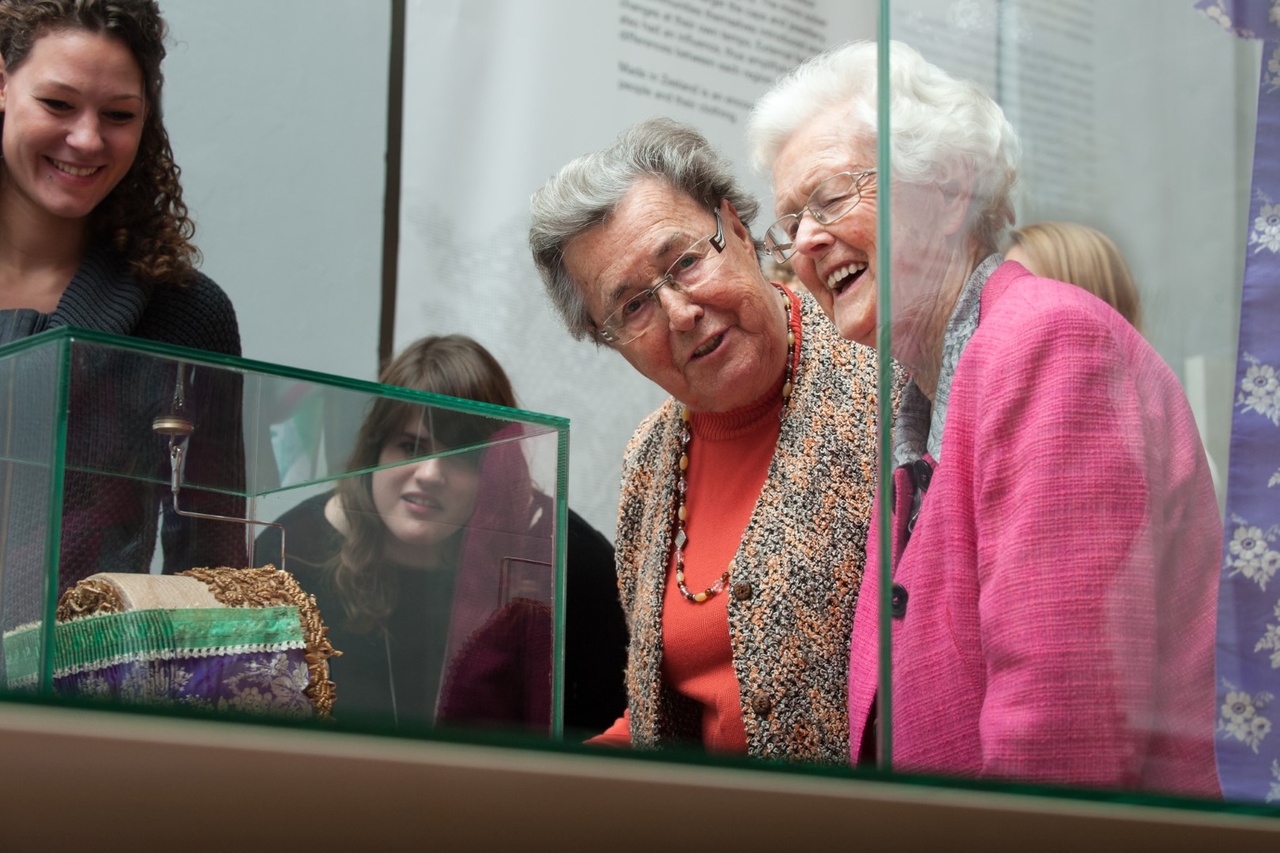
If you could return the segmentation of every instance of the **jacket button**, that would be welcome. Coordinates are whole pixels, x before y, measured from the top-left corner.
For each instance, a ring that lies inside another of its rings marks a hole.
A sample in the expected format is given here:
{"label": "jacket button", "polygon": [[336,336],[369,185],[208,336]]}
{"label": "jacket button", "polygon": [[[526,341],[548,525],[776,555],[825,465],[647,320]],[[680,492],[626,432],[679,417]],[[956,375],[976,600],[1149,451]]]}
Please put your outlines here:
{"label": "jacket button", "polygon": [[933,472],[933,468],[924,458],[915,460],[912,464],[913,481],[922,492],[927,492],[930,485]]}
{"label": "jacket button", "polygon": [[906,589],[901,585],[897,583],[893,583],[891,587],[891,612],[892,618],[902,620],[905,616],[908,599],[908,594]]}
{"label": "jacket button", "polygon": [[768,696],[762,693],[757,695],[752,699],[751,704],[753,711],[758,715],[763,716],[769,714],[772,708],[772,701]]}
{"label": "jacket button", "polygon": [[741,581],[733,584],[732,594],[736,600],[743,601],[750,599],[753,593],[750,582]]}

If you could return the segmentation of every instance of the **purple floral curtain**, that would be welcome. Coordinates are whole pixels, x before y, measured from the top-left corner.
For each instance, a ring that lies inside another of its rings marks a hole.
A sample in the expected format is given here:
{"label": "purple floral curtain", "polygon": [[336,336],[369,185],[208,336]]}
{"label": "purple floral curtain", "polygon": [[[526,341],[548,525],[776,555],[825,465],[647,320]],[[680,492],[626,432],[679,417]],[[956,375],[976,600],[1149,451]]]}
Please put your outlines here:
{"label": "purple floral curtain", "polygon": [[1263,45],[1237,367],[1237,381],[1231,440],[1223,566],[1219,596],[1217,674],[1219,709],[1216,730],[1218,768],[1224,796],[1231,800],[1280,802],[1280,734],[1273,732],[1280,690],[1280,501],[1280,337],[1275,334],[1280,325],[1280,0],[1202,0],[1194,5],[1237,37],[1263,40]]}

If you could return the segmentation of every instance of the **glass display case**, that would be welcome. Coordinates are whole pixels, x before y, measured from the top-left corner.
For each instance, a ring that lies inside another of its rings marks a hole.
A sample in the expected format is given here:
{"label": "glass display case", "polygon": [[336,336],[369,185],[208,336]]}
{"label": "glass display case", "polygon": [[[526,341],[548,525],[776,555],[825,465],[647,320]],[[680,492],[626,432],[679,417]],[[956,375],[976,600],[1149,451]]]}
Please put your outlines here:
{"label": "glass display case", "polygon": [[553,417],[65,328],[0,349],[0,443],[4,468],[0,520],[0,691],[12,695],[75,696],[206,711],[321,716],[377,730],[417,731],[440,725],[559,732],[567,424]]}
{"label": "glass display case", "polygon": [[[259,707],[291,717],[330,714],[345,728],[437,741],[351,744],[327,729],[282,734],[309,784],[362,749],[372,756],[344,796],[394,801],[396,816],[416,814],[421,790],[386,772],[380,747],[433,758],[429,783],[482,811],[443,808],[463,839],[496,827],[600,824],[593,839],[616,843],[619,816],[670,834],[647,817],[669,800],[673,780],[735,815],[725,835],[775,827],[813,807],[826,836],[907,847],[984,837],[993,849],[1064,837],[1114,842],[1119,824],[1140,844],[1156,828],[1170,844],[1246,827],[1269,840],[1280,833],[1280,592],[1280,455],[1276,336],[1280,273],[1280,151],[1280,22],[1276,3],[1217,0],[880,0],[871,103],[879,130],[843,169],[877,173],[862,223],[876,240],[856,247],[873,274],[880,376],[878,507],[852,642],[850,768],[758,761],[679,747],[643,754],[561,741],[568,424],[563,419],[67,329],[0,349],[0,698],[58,704],[81,694],[236,713]],[[984,213],[991,223],[1086,225],[1123,259],[1138,299],[1083,295],[1033,258],[1033,237],[1020,235],[1021,260],[1001,227],[967,244]],[[1012,135],[975,150],[1017,180],[981,184],[968,172],[928,172],[952,140],[974,141],[973,125],[940,128],[963,100],[998,104]],[[977,88],[937,89],[942,124],[910,126],[903,114],[922,61]],[[892,426],[912,392],[897,393],[893,355],[924,383],[918,453],[898,446]],[[243,652],[267,656],[225,662],[219,687],[178,663]],[[204,762],[232,739],[202,728],[205,749],[182,753]],[[490,822],[493,791],[526,810]],[[129,731],[118,753],[130,767],[137,734]],[[366,778],[413,795],[400,803]],[[638,801],[631,776],[653,787]],[[957,263],[925,265],[953,249]]]}
{"label": "glass display case", "polygon": [[[882,385],[878,544],[854,631],[850,715],[864,758],[893,773],[1263,804],[1280,803],[1280,739],[1272,729],[1280,686],[1275,582],[1280,435],[1276,430],[1274,315],[1280,307],[1279,225],[1280,20],[1275,3],[888,0],[880,4],[876,142],[855,149],[853,169],[877,169],[875,267]],[[888,393],[889,355],[902,360],[914,379],[899,400]]]}

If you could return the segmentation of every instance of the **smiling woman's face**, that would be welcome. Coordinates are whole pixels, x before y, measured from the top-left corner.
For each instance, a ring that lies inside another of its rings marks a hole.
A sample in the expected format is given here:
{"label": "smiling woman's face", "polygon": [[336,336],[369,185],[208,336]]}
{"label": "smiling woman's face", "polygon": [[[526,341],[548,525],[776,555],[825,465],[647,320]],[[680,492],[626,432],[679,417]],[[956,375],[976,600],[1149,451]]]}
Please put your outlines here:
{"label": "smiling woman's face", "polygon": [[[616,348],[633,367],[693,411],[729,411],[747,405],[763,396],[781,378],[786,358],[786,308],[777,290],[764,279],[750,234],[727,202],[719,206],[725,241],[724,258],[709,281],[688,298],[663,287],[661,320],[639,337]],[[568,242],[564,255],[565,267],[582,288],[587,308],[597,327],[614,308],[619,294],[633,294],[653,285],[689,246],[716,231],[715,212],[656,178],[639,179],[606,221]]]}
{"label": "smiling woman's face", "polygon": [[92,212],[130,170],[139,148],[146,111],[141,68],[126,45],[111,36],[79,30],[63,30],[41,36],[17,68],[0,71],[0,109],[4,110],[3,145],[5,182],[0,190],[6,205],[21,200],[25,214],[80,219]]}
{"label": "smiling woman's face", "polygon": [[412,462],[404,461],[431,451],[431,440],[416,414],[404,423],[401,434],[392,436],[383,447],[378,460],[379,465],[394,465],[373,473],[371,489],[374,505],[391,536],[383,548],[384,556],[411,565],[432,565],[439,556],[440,547],[464,527],[474,511],[479,490],[478,451]]}
{"label": "smiling woman's face", "polygon": [[[789,260],[793,270],[822,307],[844,338],[868,345],[875,344],[877,299],[876,254],[876,195],[874,182],[863,191],[861,200],[849,213],[826,227],[817,223],[809,212],[803,213],[795,239],[796,251]],[[793,214],[800,210],[819,183],[840,172],[860,172],[876,167],[875,148],[861,152],[852,144],[844,111],[820,112],[797,130],[780,150],[772,168],[777,217]]]}

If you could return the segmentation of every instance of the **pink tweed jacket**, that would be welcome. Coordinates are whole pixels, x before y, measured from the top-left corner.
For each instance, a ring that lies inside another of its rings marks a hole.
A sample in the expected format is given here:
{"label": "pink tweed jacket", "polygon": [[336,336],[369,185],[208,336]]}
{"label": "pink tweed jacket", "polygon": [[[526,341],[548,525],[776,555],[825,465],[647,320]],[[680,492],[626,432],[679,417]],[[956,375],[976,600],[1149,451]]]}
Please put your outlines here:
{"label": "pink tweed jacket", "polygon": [[[1222,531],[1204,451],[1184,393],[1173,373],[1138,333],[1104,303],[1070,285],[1034,277],[1018,264],[1004,263],[991,275],[982,293],[979,324],[956,366],[939,455],[909,540],[905,525],[912,483],[904,466],[896,475],[893,584],[905,591],[905,608],[892,616],[892,764],[895,770],[1218,796],[1213,747],[1216,583]],[[852,754],[871,738],[878,669],[878,571],[867,571],[852,634],[849,696]],[[876,528],[873,523],[867,553],[876,555]]]}

